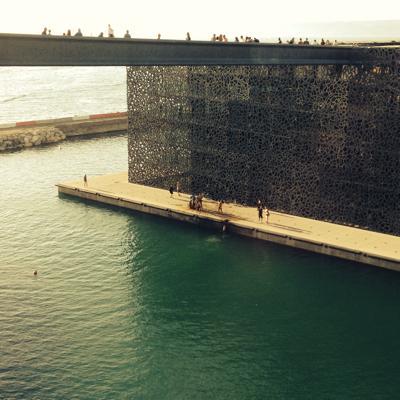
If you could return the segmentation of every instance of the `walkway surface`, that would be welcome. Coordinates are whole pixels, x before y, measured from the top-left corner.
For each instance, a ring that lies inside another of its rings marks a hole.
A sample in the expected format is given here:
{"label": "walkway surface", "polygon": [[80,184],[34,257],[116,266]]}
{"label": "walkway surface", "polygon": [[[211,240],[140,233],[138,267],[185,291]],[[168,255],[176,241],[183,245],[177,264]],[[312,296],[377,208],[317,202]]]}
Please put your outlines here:
{"label": "walkway surface", "polygon": [[129,183],[127,172],[102,176],[88,177],[88,185],[85,187],[83,180],[61,183],[58,188],[63,187],[89,193],[96,193],[133,202],[170,210],[185,215],[197,215],[216,221],[222,222],[228,220],[230,224],[236,224],[262,232],[287,236],[291,239],[295,239],[334,248],[338,248],[376,258],[380,258],[400,263],[400,237],[355,228],[281,213],[270,210],[268,225],[265,220],[260,224],[256,207],[247,207],[235,204],[227,203],[223,204],[223,214],[217,213],[218,202],[208,199],[203,199],[203,212],[192,210],[188,207],[189,194],[174,194],[172,198],[167,190],[160,189]]}

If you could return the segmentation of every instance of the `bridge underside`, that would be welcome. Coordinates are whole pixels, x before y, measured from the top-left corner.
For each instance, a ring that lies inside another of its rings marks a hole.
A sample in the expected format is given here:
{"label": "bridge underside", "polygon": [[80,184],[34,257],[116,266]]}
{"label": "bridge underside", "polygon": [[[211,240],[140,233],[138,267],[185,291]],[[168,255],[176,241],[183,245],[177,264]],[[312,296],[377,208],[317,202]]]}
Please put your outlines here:
{"label": "bridge underside", "polygon": [[254,205],[259,198],[272,209],[338,223],[356,225],[377,231],[400,234],[400,181],[398,177],[400,166],[400,90],[399,67],[400,54],[398,49],[376,49],[374,64],[354,65],[307,65],[128,67],[129,178],[131,182],[166,188],[179,182],[185,191],[194,193],[203,192],[216,199],[235,200],[240,203]]}

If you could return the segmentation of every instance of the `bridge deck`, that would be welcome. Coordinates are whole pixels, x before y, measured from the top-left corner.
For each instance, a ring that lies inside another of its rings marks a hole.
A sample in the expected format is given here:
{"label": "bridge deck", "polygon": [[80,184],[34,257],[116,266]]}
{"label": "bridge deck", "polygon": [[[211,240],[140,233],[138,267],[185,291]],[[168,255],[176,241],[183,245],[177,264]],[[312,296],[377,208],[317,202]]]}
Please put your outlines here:
{"label": "bridge deck", "polygon": [[147,213],[198,224],[208,225],[221,230],[224,223],[228,231],[255,238],[274,242],[319,253],[338,257],[400,271],[400,237],[363,230],[271,211],[268,224],[258,222],[257,211],[255,207],[245,207],[233,204],[223,204],[223,215],[217,212],[217,202],[207,199],[203,202],[204,211],[200,212],[192,210],[188,207],[189,196],[185,194],[170,196],[169,191],[128,183],[127,173],[121,173],[88,178],[88,187],[84,186],[83,181],[76,181],[64,183],[58,185],[59,192],[70,195]]}
{"label": "bridge deck", "polygon": [[11,34],[2,33],[0,37],[0,66],[119,66],[170,65],[263,65],[286,64],[306,65],[319,64],[362,64],[375,62],[366,47],[337,46],[308,46],[279,44],[249,43],[223,43],[207,41],[163,40],[54,36]]}

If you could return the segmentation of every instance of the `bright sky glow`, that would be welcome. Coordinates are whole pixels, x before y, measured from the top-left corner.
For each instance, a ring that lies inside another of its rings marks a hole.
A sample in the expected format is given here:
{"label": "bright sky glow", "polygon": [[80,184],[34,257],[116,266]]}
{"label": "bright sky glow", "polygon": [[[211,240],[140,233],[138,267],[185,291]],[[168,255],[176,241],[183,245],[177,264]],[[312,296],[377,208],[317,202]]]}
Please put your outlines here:
{"label": "bright sky glow", "polygon": [[111,24],[115,31],[116,36],[122,36],[127,28],[136,37],[155,38],[159,31],[163,38],[183,38],[189,30],[193,39],[209,39],[213,33],[223,33],[230,37],[243,34],[259,37],[289,36],[296,33],[297,24],[312,22],[389,20],[400,20],[400,0],[335,0],[331,1],[317,0],[263,0],[243,1],[200,0],[196,1],[168,0],[115,0],[109,1],[95,0],[5,0],[2,4],[2,11],[0,15],[0,32],[40,33],[44,26],[50,28],[53,34],[61,34],[69,28],[74,32],[80,27],[84,34],[96,36],[101,31],[106,33],[107,23]]}

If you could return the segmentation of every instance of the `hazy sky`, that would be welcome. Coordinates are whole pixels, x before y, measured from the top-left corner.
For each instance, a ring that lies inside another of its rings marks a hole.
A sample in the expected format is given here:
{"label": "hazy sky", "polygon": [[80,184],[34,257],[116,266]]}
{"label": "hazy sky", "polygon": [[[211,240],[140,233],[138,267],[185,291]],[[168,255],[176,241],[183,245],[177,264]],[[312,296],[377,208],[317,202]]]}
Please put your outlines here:
{"label": "hazy sky", "polygon": [[112,25],[117,36],[122,36],[125,30],[129,29],[135,37],[155,37],[159,31],[163,38],[184,38],[186,31],[190,31],[193,39],[207,39],[214,33],[224,33],[230,36],[242,34],[261,37],[294,35],[293,27],[295,23],[361,20],[389,20],[400,19],[400,0],[334,0],[328,1],[318,0],[255,0],[251,1],[239,0],[231,1],[209,0],[188,1],[174,0],[108,0],[3,0],[0,16],[0,32],[39,33],[45,25],[55,34],[61,34],[69,28],[75,31],[79,26],[86,35],[96,35],[101,31],[105,31],[108,23]]}

